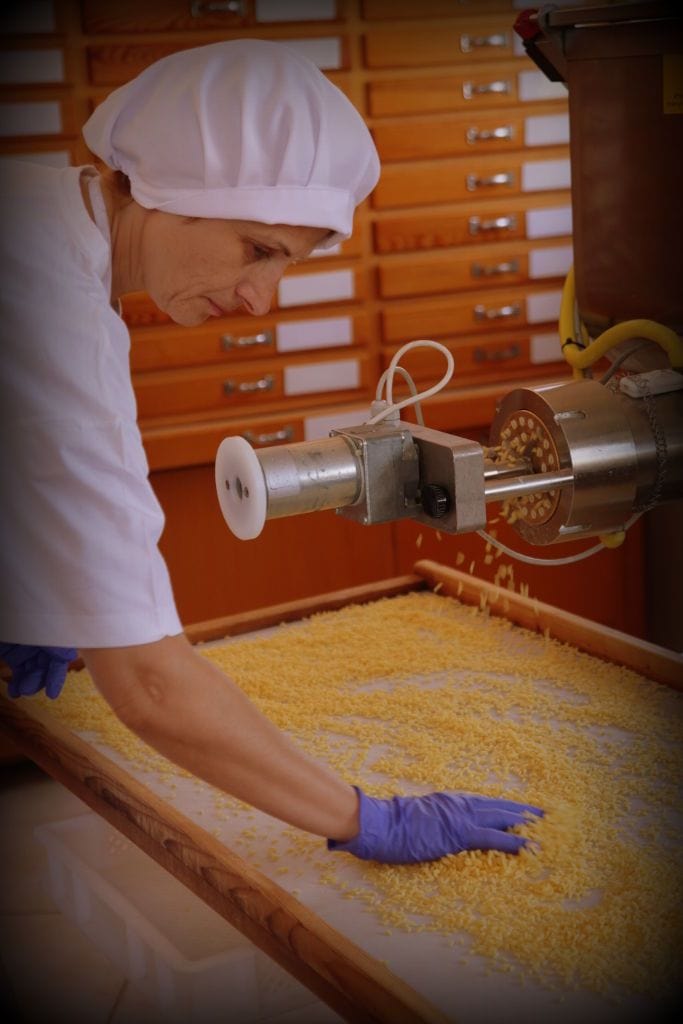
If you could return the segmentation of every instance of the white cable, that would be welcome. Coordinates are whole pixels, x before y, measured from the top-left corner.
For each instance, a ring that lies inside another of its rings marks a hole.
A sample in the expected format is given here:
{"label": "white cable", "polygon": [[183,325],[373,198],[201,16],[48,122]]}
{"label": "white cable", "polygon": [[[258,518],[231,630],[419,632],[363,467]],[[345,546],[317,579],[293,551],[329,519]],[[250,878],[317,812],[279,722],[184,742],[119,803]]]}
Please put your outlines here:
{"label": "white cable", "polygon": [[[420,425],[424,426],[424,419],[419,399],[420,398],[414,381],[411,375],[404,367],[397,365],[394,372],[399,372],[405,380],[408,386],[412,396],[416,397],[415,410],[417,420]],[[376,400],[382,400],[382,391],[385,385],[389,371],[385,370],[378,382],[376,392]]]}
{"label": "white cable", "polygon": [[497,547],[502,551],[512,557],[527,564],[551,566],[565,565],[582,560],[597,553],[605,547],[602,543],[577,554],[560,558],[545,559],[523,554],[508,547],[484,531],[479,529],[478,535],[488,542]]}
{"label": "white cable", "polygon": [[[478,535],[510,556],[527,564],[549,566],[557,566],[569,564],[580,561],[593,555],[602,550],[608,550],[602,542],[579,553],[561,558],[538,558],[521,553],[510,548],[483,530],[478,530]],[[624,533],[640,518],[640,513],[636,513],[624,526]]]}
{"label": "white cable", "polygon": [[[384,419],[394,411],[416,404],[434,395],[449,383],[454,370],[454,360],[450,351],[443,345],[435,341],[424,339],[410,341],[396,352],[383,376],[386,386],[386,392],[388,407],[366,421],[366,425],[372,425]],[[398,367],[398,362],[404,353],[415,347],[430,347],[442,352],[447,359],[447,370],[439,382],[430,388],[397,403],[393,403],[393,379]]]}

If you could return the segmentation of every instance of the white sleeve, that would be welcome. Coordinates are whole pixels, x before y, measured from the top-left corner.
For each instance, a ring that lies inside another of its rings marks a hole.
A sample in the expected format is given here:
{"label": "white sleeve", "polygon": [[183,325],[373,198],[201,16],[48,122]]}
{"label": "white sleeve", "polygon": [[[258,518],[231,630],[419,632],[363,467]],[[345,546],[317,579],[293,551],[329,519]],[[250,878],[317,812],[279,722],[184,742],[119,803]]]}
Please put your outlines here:
{"label": "white sleeve", "polygon": [[165,563],[157,545],[164,523],[163,513],[147,479],[147,463],[137,427],[125,421],[102,423],[71,419],[35,420],[12,425],[11,436],[3,438],[14,464],[0,509],[0,607],[2,611],[1,639],[19,643],[81,647],[111,647],[145,643],[182,632]]}

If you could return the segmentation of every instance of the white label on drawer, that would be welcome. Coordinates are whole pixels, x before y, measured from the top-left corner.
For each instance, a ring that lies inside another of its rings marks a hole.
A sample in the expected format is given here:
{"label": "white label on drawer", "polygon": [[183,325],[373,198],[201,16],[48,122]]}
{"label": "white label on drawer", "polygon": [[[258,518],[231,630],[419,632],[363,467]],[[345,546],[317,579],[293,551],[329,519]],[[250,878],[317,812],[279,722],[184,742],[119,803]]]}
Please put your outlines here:
{"label": "white label on drawer", "polygon": [[60,102],[54,101],[40,102],[0,103],[0,136],[59,134],[62,130]]}
{"label": "white label on drawer", "polygon": [[551,82],[542,71],[523,71],[518,73],[518,91],[519,99],[524,102],[567,98],[568,92],[565,84],[561,82]]}
{"label": "white label on drawer", "polygon": [[3,4],[4,9],[0,13],[0,35],[5,33],[24,34],[54,32],[56,28],[55,15],[55,6],[53,0],[23,0],[10,4]]}
{"label": "white label on drawer", "polygon": [[0,84],[24,84],[62,82],[64,78],[64,62],[62,50],[54,49],[30,50],[4,51],[0,54]]}
{"label": "white label on drawer", "polygon": [[554,160],[527,162],[522,165],[522,191],[527,192],[567,188],[571,185],[570,159]]}
{"label": "white label on drawer", "polygon": [[514,31],[512,32],[513,46],[513,54],[517,57],[523,57],[527,55],[524,46],[523,39]]}
{"label": "white label on drawer", "polygon": [[528,211],[526,215],[526,234],[529,239],[552,237],[570,235],[572,231],[572,210],[570,206],[555,208],[547,208]]}
{"label": "white label on drawer", "polygon": [[570,138],[569,129],[569,115],[564,113],[551,115],[526,117],[524,127],[524,141],[526,146],[557,145],[568,143]]}
{"label": "white label on drawer", "polygon": [[299,275],[281,279],[278,288],[278,301],[280,306],[285,307],[307,304],[350,299],[354,297],[354,275],[352,270],[348,269],[341,270]]}
{"label": "white label on drawer", "polygon": [[308,21],[334,20],[336,16],[336,0],[286,0],[255,0],[255,16],[257,22]]}
{"label": "white label on drawer", "polygon": [[537,294],[529,295],[526,300],[527,316],[528,323],[540,323],[558,320],[561,300],[561,290],[556,290]]}
{"label": "white label on drawer", "polygon": [[0,156],[0,160],[12,160],[25,161],[33,163],[38,163],[61,168],[70,166],[71,158],[69,152],[56,150],[28,153],[17,153],[7,154]]}
{"label": "white label on drawer", "polygon": [[358,387],[360,382],[360,368],[357,360],[341,360],[332,362],[286,367],[284,371],[284,391],[286,395],[297,395],[321,392],[344,390]]}
{"label": "white label on drawer", "polygon": [[341,41],[339,37],[321,37],[306,39],[289,39],[282,44],[308,58],[321,69],[326,70],[338,69],[342,67],[342,60]]}
{"label": "white label on drawer", "polygon": [[530,250],[529,256],[529,276],[533,278],[556,277],[565,276],[571,267],[573,259],[572,245]]}
{"label": "white label on drawer", "polygon": [[352,410],[341,413],[332,413],[306,418],[304,422],[304,440],[316,440],[329,436],[331,430],[352,427],[363,424],[369,417],[370,413],[368,405],[353,408]]}
{"label": "white label on drawer", "polygon": [[532,335],[530,341],[530,359],[533,364],[537,364],[560,361],[563,357],[558,332],[540,334]]}
{"label": "white label on drawer", "polygon": [[351,317],[341,317],[281,323],[276,326],[276,347],[278,352],[288,352],[311,349],[351,345],[353,338],[353,325]]}

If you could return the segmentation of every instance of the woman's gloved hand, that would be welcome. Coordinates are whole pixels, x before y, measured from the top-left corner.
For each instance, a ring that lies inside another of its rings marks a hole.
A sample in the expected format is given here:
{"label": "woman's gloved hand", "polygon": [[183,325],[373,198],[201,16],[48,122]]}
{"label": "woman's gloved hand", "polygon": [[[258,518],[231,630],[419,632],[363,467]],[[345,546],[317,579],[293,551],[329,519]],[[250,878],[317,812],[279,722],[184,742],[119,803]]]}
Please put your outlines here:
{"label": "woman's gloved hand", "polygon": [[388,799],[377,799],[369,797],[356,787],[360,803],[360,830],[357,836],[346,842],[328,839],[328,849],[346,851],[360,858],[399,864],[437,860],[447,855],[477,849],[516,853],[528,843],[523,837],[504,831],[532,820],[534,816],[543,816],[541,808],[509,800],[449,792],[438,792],[423,796],[395,797]]}
{"label": "woman's gloved hand", "polygon": [[12,677],[8,684],[10,696],[14,698],[21,696],[30,696],[45,688],[48,697],[54,699],[58,697],[64,684],[69,663],[77,657],[77,650],[70,648],[37,646],[13,644],[0,644],[0,658],[12,669]]}

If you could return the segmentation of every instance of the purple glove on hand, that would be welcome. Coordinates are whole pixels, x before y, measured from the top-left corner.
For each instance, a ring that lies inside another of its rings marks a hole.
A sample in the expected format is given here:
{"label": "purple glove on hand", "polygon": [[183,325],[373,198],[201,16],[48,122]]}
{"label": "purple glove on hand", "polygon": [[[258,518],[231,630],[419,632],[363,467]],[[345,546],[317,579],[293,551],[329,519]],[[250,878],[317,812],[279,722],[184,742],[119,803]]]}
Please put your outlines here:
{"label": "purple glove on hand", "polygon": [[420,796],[377,799],[369,797],[356,787],[360,803],[360,830],[357,836],[346,842],[328,839],[328,849],[350,852],[359,858],[388,863],[412,863],[436,860],[450,854],[477,849],[517,853],[527,842],[523,837],[504,831],[543,815],[541,808],[508,800],[467,794],[440,792]]}
{"label": "purple glove on hand", "polygon": [[46,647],[12,644],[0,644],[0,657],[12,670],[12,677],[9,683],[9,695],[14,698],[21,696],[30,696],[45,688],[48,697],[54,699],[58,697],[64,684],[69,663],[77,657],[76,649],[57,647]]}

